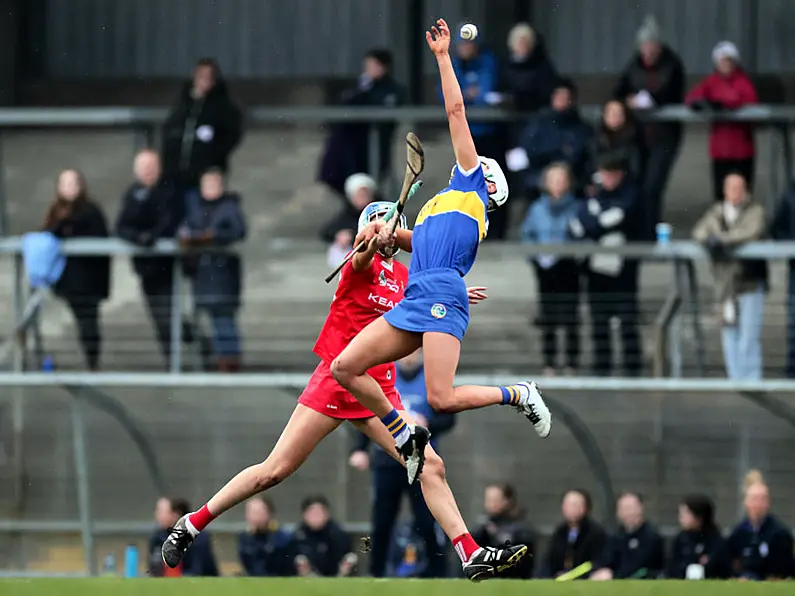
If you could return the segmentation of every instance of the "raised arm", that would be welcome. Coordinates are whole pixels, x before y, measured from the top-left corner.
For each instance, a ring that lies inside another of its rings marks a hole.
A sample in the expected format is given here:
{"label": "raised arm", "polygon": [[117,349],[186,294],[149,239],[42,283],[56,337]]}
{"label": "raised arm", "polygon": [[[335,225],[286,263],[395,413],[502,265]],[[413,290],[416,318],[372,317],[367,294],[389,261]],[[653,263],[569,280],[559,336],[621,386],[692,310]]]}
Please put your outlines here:
{"label": "raised arm", "polygon": [[442,93],[449,124],[451,138],[457,163],[465,171],[470,171],[479,165],[478,154],[469,127],[466,117],[464,99],[454,71],[449,52],[451,37],[449,27],[444,19],[439,19],[436,26],[431,27],[430,31],[426,32],[426,41],[436,57],[440,73]]}

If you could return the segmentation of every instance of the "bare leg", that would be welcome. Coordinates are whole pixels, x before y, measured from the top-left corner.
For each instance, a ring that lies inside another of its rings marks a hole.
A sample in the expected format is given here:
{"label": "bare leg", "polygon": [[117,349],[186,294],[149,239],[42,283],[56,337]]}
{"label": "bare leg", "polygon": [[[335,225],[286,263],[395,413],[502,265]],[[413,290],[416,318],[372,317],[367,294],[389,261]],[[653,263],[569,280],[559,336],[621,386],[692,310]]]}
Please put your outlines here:
{"label": "bare leg", "polygon": [[332,363],[331,370],[336,381],[353,395],[366,408],[381,419],[391,413],[393,408],[380,386],[366,371],[375,366],[393,362],[410,354],[420,347],[422,341],[420,334],[395,329],[382,316],[364,328]]}
{"label": "bare leg", "polygon": [[[447,482],[444,464],[440,456],[428,445],[425,452],[425,463],[420,479],[423,495],[430,511],[445,533],[451,541],[468,532],[451,490]],[[374,418],[370,418],[362,420],[351,421],[355,427],[366,435],[400,463],[404,463],[396,449],[394,440],[384,425]],[[403,413],[404,419],[409,417]]]}
{"label": "bare leg", "polygon": [[208,501],[207,507],[213,516],[217,516],[236,505],[261,492],[274,487],[296,471],[305,461],[323,439],[341,425],[342,421],[328,417],[298,403],[276,444],[266,460],[245,469],[235,476]]}

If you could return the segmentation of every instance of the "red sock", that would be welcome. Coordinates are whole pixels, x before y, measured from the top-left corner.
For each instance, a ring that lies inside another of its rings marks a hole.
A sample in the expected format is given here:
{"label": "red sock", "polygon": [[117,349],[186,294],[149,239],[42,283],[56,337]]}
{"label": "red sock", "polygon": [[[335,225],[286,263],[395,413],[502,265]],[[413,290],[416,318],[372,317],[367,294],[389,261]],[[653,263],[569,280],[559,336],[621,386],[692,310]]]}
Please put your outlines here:
{"label": "red sock", "polygon": [[452,541],[453,546],[456,552],[463,563],[467,563],[475,552],[480,548],[469,533],[466,533],[459,536]]}
{"label": "red sock", "polygon": [[188,520],[193,527],[199,532],[203,530],[217,517],[210,512],[206,504],[201,509],[189,515]]}

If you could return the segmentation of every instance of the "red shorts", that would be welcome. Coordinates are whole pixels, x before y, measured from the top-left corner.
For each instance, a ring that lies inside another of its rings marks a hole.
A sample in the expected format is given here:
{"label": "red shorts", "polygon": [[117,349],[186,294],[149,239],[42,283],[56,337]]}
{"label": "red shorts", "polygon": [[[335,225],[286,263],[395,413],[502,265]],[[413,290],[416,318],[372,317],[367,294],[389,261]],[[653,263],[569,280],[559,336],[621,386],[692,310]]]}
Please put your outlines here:
{"label": "red shorts", "polygon": [[[333,377],[328,363],[321,361],[315,370],[298,400],[299,403],[331,418],[342,419],[359,419],[373,417],[373,413],[360,404],[351,394],[338,384]],[[394,385],[395,379],[395,365],[392,363],[373,367],[368,372],[380,385],[390,403],[397,409],[403,409],[399,394]]]}

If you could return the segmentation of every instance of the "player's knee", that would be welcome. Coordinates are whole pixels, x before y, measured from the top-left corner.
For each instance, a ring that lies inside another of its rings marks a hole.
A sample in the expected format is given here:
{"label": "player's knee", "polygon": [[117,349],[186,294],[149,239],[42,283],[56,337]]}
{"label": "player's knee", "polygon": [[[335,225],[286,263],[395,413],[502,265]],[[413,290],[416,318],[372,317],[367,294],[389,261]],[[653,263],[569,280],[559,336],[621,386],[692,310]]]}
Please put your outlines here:
{"label": "player's knee", "polygon": [[254,490],[258,493],[272,488],[284,481],[290,474],[288,467],[279,463],[274,462],[266,461],[254,466],[255,471],[254,480]]}
{"label": "player's knee", "polygon": [[428,387],[428,392],[427,397],[428,403],[435,411],[443,413],[455,413],[454,406],[453,392],[448,388],[447,390],[435,389],[432,387]]}
{"label": "player's knee", "polygon": [[347,365],[345,360],[338,357],[333,360],[330,368],[333,377],[340,385],[347,388],[351,380],[355,375],[351,366]]}

